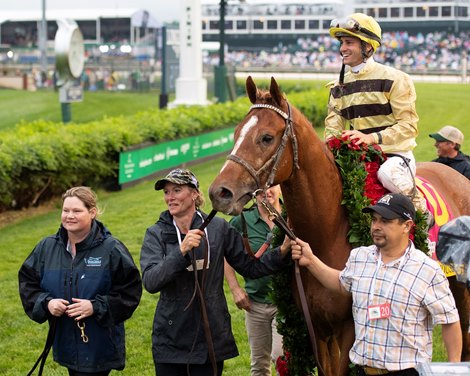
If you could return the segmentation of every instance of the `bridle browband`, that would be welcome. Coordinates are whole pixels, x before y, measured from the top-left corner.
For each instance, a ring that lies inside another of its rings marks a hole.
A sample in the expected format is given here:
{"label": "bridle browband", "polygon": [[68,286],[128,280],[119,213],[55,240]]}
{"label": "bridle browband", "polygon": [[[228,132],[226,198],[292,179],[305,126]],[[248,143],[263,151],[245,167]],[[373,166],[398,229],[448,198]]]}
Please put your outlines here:
{"label": "bridle browband", "polygon": [[298,158],[298,148],[297,139],[293,129],[294,123],[291,116],[291,106],[287,101],[288,114],[278,107],[268,104],[254,104],[250,107],[249,112],[254,109],[265,108],[272,110],[279,114],[285,121],[285,129],[279,146],[276,152],[256,171],[250,164],[240,157],[234,154],[229,154],[226,159],[237,163],[244,167],[248,171],[255,181],[258,189],[261,189],[260,176],[263,172],[271,167],[271,171],[263,188],[266,189],[273,185],[277,169],[288,140],[290,138],[292,143],[293,151],[294,168],[299,169]]}

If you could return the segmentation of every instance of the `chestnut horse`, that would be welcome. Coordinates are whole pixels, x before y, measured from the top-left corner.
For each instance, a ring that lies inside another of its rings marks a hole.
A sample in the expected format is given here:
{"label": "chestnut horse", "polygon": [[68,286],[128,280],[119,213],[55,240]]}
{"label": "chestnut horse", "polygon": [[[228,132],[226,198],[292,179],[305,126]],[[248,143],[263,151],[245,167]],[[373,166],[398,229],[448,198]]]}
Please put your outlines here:
{"label": "chestnut horse", "polygon": [[[284,202],[292,229],[298,237],[308,242],[319,258],[332,268],[343,269],[348,258],[351,247],[347,239],[349,226],[346,212],[342,205],[342,180],[331,153],[315,132],[311,124],[299,110],[289,104],[283,96],[274,78],[272,78],[269,92],[259,90],[249,76],[246,82],[247,95],[253,105],[244,119],[235,129],[235,145],[226,162],[210,187],[209,194],[214,209],[230,215],[237,215],[251,198],[253,192],[268,185],[281,184]],[[349,375],[349,352],[354,340],[354,329],[351,311],[351,300],[326,289],[306,270],[302,268],[301,275],[315,332],[317,352],[323,376],[338,376]],[[418,173],[431,182],[448,201],[455,216],[470,214],[470,184],[467,179],[450,168],[432,163],[419,164]],[[464,351],[468,354],[468,309],[463,309],[464,328]],[[468,293],[463,285],[457,299],[468,308]]]}

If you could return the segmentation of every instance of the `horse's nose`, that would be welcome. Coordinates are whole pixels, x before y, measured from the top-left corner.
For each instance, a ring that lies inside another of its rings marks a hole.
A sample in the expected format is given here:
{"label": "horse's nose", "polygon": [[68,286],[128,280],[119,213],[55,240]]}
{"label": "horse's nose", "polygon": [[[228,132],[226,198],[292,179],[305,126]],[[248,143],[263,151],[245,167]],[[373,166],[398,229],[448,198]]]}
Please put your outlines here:
{"label": "horse's nose", "polygon": [[209,190],[209,196],[211,200],[212,201],[216,200],[227,201],[231,201],[233,198],[233,194],[229,189],[222,186],[214,190],[212,189]]}
{"label": "horse's nose", "polygon": [[209,190],[209,197],[212,203],[213,208],[217,210],[225,213],[231,205],[233,200],[234,195],[231,190],[223,186],[217,187],[211,187]]}

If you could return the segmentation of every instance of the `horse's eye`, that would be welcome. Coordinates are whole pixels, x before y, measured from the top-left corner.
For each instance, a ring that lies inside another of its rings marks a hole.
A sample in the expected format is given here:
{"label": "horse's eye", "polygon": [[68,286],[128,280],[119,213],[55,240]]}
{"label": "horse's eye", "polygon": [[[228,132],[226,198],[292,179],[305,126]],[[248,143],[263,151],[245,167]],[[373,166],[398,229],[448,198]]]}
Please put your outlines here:
{"label": "horse's eye", "polygon": [[261,141],[262,143],[267,144],[271,143],[274,138],[274,137],[268,134],[266,134],[262,136]]}

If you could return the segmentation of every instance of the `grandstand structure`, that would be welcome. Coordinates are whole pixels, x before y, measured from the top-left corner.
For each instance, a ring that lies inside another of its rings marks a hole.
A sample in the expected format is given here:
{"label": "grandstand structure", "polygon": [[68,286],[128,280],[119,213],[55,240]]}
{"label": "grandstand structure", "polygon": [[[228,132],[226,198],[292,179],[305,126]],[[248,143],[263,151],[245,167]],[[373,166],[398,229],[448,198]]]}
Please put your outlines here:
{"label": "grandstand structure", "polygon": [[[156,30],[162,26],[148,11],[140,9],[115,8],[117,9],[86,9],[48,10],[46,14],[47,22],[47,40],[49,60],[53,60],[54,40],[58,28],[57,19],[73,19],[78,25],[83,36],[87,53],[92,55],[98,53],[95,49],[101,48],[100,54],[111,54],[116,55],[132,53],[136,55],[143,53],[154,56],[155,50]],[[15,51],[16,57],[20,59],[19,63],[35,63],[39,57],[38,45],[42,15],[41,10],[21,10],[2,11],[0,15],[0,52],[11,50]],[[5,57],[3,53],[0,60],[4,61]]]}
{"label": "grandstand structure", "polygon": [[[327,34],[331,20],[355,12],[365,13],[375,18],[380,24],[384,31],[406,31],[411,34],[439,31],[454,32],[466,31],[470,30],[470,0],[392,0],[234,0],[226,0],[226,7],[224,27],[226,42],[230,47],[244,46],[261,47],[275,46],[280,42],[286,44],[295,43],[299,38]],[[202,0],[203,41],[218,41],[220,26],[220,0]]]}

